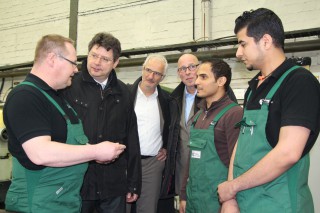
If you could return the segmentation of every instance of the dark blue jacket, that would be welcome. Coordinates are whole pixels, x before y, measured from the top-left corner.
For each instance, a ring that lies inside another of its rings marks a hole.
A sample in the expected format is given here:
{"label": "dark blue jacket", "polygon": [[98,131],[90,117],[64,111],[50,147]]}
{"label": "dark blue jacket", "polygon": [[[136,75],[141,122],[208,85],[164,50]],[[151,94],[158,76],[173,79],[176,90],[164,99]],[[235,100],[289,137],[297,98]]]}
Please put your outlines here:
{"label": "dark blue jacket", "polygon": [[139,140],[137,126],[136,116],[134,111],[133,102],[127,87],[122,81],[118,80],[115,72],[113,69],[108,78],[107,86],[103,89],[89,74],[87,68],[87,61],[85,60],[82,64],[81,72],[74,77],[71,87],[67,88],[64,93],[68,101],[77,112],[83,123],[85,133],[89,139],[89,143],[93,144],[108,140],[109,141],[123,143],[126,147],[125,152],[115,162],[108,164],[98,164],[95,162],[90,162],[88,170],[86,174],[81,192],[82,198],[86,200],[99,199],[104,199],[110,197],[123,196],[130,192],[140,195],[141,189],[141,161]]}

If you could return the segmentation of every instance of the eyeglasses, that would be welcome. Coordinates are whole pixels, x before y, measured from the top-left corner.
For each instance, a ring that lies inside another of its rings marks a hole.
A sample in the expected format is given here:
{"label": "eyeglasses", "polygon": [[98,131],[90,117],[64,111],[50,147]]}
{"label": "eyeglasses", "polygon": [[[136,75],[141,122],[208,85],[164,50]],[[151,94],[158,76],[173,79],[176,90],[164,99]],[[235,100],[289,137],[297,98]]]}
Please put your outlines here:
{"label": "eyeglasses", "polygon": [[100,59],[104,62],[107,63],[112,61],[114,60],[104,56],[99,56],[98,54],[94,53],[90,53],[89,56],[93,59],[95,60]]}
{"label": "eyeglasses", "polygon": [[77,67],[77,63],[68,59],[65,57],[59,54],[57,56],[67,61],[73,65],[73,66]]}
{"label": "eyeglasses", "polygon": [[186,72],[188,68],[190,70],[188,71],[194,72],[192,71],[196,71],[198,66],[199,66],[199,64],[193,65],[195,64],[190,64],[192,65],[187,66],[189,67],[183,66],[179,68],[178,67],[178,72],[182,72],[180,71]]}
{"label": "eyeglasses", "polygon": [[157,71],[154,71],[148,68],[144,67],[143,69],[148,73],[151,74],[152,72],[155,76],[159,77],[163,77],[165,75]]}

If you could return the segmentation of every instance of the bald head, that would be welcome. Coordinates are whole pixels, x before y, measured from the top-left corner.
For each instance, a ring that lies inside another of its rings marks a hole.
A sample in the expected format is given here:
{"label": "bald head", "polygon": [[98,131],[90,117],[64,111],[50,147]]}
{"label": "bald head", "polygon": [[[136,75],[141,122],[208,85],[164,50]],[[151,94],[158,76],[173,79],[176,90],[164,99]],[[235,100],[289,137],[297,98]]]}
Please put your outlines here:
{"label": "bald head", "polygon": [[195,92],[195,87],[196,73],[197,67],[199,64],[197,57],[191,54],[185,54],[181,56],[178,61],[178,74],[181,80],[185,85],[187,89],[188,92],[191,93]]}
{"label": "bald head", "polygon": [[195,64],[199,64],[198,58],[195,55],[191,54],[183,54],[178,60],[178,68],[183,67],[181,66],[186,66],[187,68],[188,64],[188,63]]}

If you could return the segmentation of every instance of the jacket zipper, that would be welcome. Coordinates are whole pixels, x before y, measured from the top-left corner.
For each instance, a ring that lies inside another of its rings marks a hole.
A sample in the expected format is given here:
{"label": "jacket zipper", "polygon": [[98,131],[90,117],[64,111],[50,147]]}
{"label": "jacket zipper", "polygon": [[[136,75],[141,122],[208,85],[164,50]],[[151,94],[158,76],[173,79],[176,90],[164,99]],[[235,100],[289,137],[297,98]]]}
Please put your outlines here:
{"label": "jacket zipper", "polygon": [[100,90],[101,100],[103,100],[104,99],[103,95],[103,91],[100,85]]}
{"label": "jacket zipper", "polygon": [[205,114],[202,120],[203,122],[206,118],[208,113],[208,109],[207,111],[206,109]]}

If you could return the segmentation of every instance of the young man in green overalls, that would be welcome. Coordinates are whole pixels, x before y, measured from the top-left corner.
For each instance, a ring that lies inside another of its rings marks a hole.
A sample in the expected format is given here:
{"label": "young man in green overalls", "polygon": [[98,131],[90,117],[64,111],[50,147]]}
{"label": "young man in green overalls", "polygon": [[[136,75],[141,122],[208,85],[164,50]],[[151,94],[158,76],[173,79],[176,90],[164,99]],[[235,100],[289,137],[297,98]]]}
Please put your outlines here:
{"label": "young man in green overalls", "polygon": [[72,40],[58,35],[46,35],[38,42],[35,54],[34,64],[25,81],[12,90],[8,96],[4,108],[4,122],[6,126],[9,138],[9,150],[13,157],[12,182],[7,194],[5,203],[7,211],[14,212],[37,213],[69,212],[75,213],[80,212],[81,203],[80,192],[84,174],[87,169],[87,161],[95,160],[101,163],[108,163],[118,157],[123,151],[126,146],[114,143],[106,142],[95,145],[86,145],[88,140],[83,131],[82,125],[75,112],[70,106],[60,95],[58,90],[70,85],[72,76],[78,71],[76,53]]}
{"label": "young man in green overalls", "polygon": [[245,96],[244,113],[243,120],[238,123],[241,127],[239,139],[231,160],[229,174],[229,181],[219,185],[218,189],[220,200],[223,204],[222,208],[224,212],[259,213],[287,212],[314,213],[314,208],[311,194],[308,184],[309,160],[309,152],[316,140],[319,133],[320,119],[320,86],[316,78],[306,69],[295,66],[292,60],[286,58],[284,52],[284,30],[280,19],[273,11],[263,8],[252,11],[247,11],[236,19],[235,31],[239,44],[237,52],[237,57],[244,62],[248,70],[261,70],[249,83],[249,88]]}
{"label": "young man in green overalls", "polygon": [[204,99],[198,105],[200,111],[196,114],[190,130],[190,138],[189,142],[190,152],[188,171],[188,182],[185,178],[182,190],[182,198],[186,196],[186,202],[181,202],[180,211],[191,213],[215,213],[219,211],[220,205],[217,194],[217,188],[218,184],[227,180],[229,163],[233,149],[239,134],[239,128],[235,128],[235,124],[241,120],[243,114],[242,108],[231,100],[228,96],[226,91],[229,86],[231,79],[231,69],[227,63],[219,59],[211,59],[213,60],[203,62],[199,67],[197,71],[197,78],[195,82],[197,89],[197,96]]}

